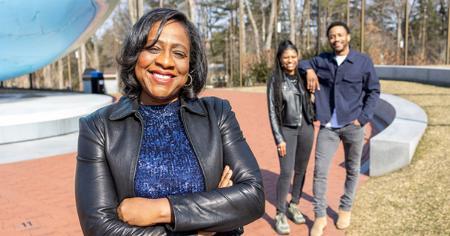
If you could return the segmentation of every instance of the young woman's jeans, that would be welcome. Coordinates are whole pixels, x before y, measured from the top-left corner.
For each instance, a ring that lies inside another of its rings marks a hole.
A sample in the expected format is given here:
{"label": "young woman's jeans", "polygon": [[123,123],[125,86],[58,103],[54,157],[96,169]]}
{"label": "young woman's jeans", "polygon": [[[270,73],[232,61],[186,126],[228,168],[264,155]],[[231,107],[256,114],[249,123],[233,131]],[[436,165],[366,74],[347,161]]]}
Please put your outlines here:
{"label": "young woman's jeans", "polygon": [[329,128],[321,127],[317,138],[314,173],[313,184],[313,192],[314,196],[313,201],[314,211],[316,217],[324,217],[326,214],[327,203],[326,199],[327,185],[327,180],[330,164],[341,140],[344,147],[346,175],[344,193],[341,197],[339,208],[346,211],[350,211],[352,206],[359,175],[360,167],[360,163],[364,140],[364,127],[361,127],[350,124],[341,128]]}
{"label": "young woman's jeans", "polygon": [[305,174],[309,160],[313,143],[314,135],[314,129],[312,124],[308,124],[303,117],[302,125],[298,127],[289,127],[283,126],[282,131],[286,144],[286,157],[279,157],[280,165],[280,175],[277,182],[277,213],[286,213],[286,200],[289,192],[292,179],[293,177],[292,198],[291,202],[298,204],[301,197],[305,176]]}

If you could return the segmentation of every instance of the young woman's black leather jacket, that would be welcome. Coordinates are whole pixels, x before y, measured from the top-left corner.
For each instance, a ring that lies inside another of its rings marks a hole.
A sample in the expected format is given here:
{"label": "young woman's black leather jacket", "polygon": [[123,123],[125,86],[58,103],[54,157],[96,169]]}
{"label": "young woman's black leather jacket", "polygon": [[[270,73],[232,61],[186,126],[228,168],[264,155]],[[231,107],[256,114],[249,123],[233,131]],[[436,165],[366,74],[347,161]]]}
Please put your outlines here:
{"label": "young woman's black leather jacket", "polygon": [[[115,208],[125,198],[134,197],[134,179],[143,131],[141,118],[138,112],[138,102],[124,97],[117,103],[101,109],[86,117],[80,119],[80,126],[75,187],[77,209],[81,226],[85,235],[151,235],[194,234],[198,231],[227,232],[232,231],[261,217],[264,212],[264,194],[262,180],[259,168],[254,156],[244,138],[231,107],[227,101],[211,97],[189,101],[181,100],[180,112],[187,136],[192,145],[201,167],[204,177],[206,188],[205,192],[168,196],[172,208],[173,224],[144,227],[131,226],[118,219]],[[217,189],[225,164],[229,165],[233,171],[233,187]]]}
{"label": "young woman's black leather jacket", "polygon": [[[305,88],[304,79],[299,78],[298,87],[285,76],[281,85],[282,100],[281,117],[276,114],[275,103],[274,85],[275,81],[274,76],[269,80],[267,89],[268,103],[269,117],[276,144],[279,144],[285,141],[281,131],[281,126],[285,126],[296,127],[301,125],[303,117],[303,115],[308,123],[312,123],[314,119],[314,107],[311,101],[310,94]],[[302,91],[298,90],[302,88]]]}

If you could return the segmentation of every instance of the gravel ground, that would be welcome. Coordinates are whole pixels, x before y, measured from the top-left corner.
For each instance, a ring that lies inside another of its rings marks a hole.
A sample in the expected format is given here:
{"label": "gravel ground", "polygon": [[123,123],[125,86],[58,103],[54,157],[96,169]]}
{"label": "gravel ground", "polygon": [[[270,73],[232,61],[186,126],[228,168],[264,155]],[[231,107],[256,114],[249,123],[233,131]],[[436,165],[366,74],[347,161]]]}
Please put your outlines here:
{"label": "gravel ground", "polygon": [[358,191],[353,212],[352,226],[345,233],[349,235],[450,235],[450,105],[450,88],[439,87],[410,82],[390,81],[381,81],[383,93],[393,94],[402,97],[415,103],[422,107],[428,115],[429,125],[416,151],[411,165],[386,176],[370,178]]}

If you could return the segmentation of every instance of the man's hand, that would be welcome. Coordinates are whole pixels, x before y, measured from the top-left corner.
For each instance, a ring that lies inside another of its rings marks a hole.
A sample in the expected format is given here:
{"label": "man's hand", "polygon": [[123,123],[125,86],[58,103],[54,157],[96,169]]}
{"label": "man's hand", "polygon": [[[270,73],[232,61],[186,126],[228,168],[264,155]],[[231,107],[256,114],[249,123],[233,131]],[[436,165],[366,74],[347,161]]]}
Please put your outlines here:
{"label": "man's hand", "polygon": [[318,78],[314,70],[312,69],[307,69],[306,71],[307,89],[308,89],[310,93],[314,93],[316,90],[320,90],[320,87]]}
{"label": "man's hand", "polygon": [[361,127],[361,126],[360,122],[356,119],[352,122],[355,126],[360,127]]}
{"label": "man's hand", "polygon": [[138,197],[124,199],[117,208],[117,212],[119,219],[131,225],[140,226],[148,226],[160,223],[171,223],[171,207],[169,202],[167,198],[153,199],[144,198]]}
{"label": "man's hand", "polygon": [[281,143],[277,145],[277,149],[278,153],[281,157],[285,157],[286,153],[286,144],[285,142],[281,142]]}

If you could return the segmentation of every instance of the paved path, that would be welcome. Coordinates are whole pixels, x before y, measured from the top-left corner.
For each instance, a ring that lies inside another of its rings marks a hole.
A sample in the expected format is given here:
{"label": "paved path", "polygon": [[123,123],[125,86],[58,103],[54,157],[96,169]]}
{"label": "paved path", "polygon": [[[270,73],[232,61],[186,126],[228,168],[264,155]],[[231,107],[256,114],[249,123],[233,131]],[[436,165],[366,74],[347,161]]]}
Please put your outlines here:
{"label": "paved path", "polygon": [[[0,165],[0,235],[82,235],[78,222],[75,206],[73,185],[74,179],[75,153],[63,155],[35,160]],[[272,225],[275,212],[275,185],[279,171],[278,161],[276,157],[276,151],[269,125],[267,111],[266,96],[262,93],[239,92],[227,90],[208,90],[204,95],[212,95],[226,98],[230,100],[247,140],[259,162],[264,180],[266,196],[266,214],[260,219],[245,227],[245,235],[275,235]],[[328,226],[326,230],[326,235],[342,235],[345,233],[336,229],[333,223],[336,218],[336,213],[339,197],[342,193],[345,170],[342,166],[343,158],[342,147],[334,159],[330,172],[328,196],[330,206],[328,210]],[[307,225],[298,225],[291,224],[292,235],[307,235],[311,226],[313,217],[312,206],[312,189],[311,184],[314,161],[312,157],[308,168],[303,197],[300,204],[300,208],[307,218]],[[362,175],[360,183],[364,182],[368,177]]]}

